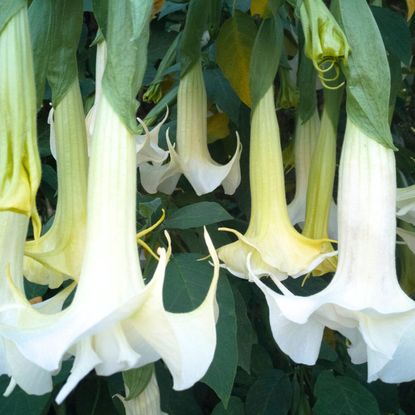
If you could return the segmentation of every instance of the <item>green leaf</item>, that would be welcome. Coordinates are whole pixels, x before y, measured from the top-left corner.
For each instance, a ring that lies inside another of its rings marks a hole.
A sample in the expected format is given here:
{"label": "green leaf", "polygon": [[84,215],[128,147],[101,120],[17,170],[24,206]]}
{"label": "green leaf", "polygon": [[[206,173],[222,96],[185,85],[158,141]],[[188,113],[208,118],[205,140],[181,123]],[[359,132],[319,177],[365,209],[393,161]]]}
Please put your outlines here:
{"label": "green leaf", "polygon": [[46,78],[52,90],[52,100],[55,108],[67,92],[69,88],[78,76],[78,70],[76,58],[76,53],[82,25],[83,13],[83,0],[34,0],[29,9],[30,25],[34,57],[34,63],[37,86],[37,97],[38,103],[43,98],[45,79]]}
{"label": "green leaf", "polygon": [[26,0],[2,0],[1,2],[0,13],[0,33],[1,33],[6,25],[13,16],[23,7],[25,7],[27,3]]}
{"label": "green leaf", "polygon": [[324,371],[319,376],[315,385],[314,391],[317,401],[313,408],[314,415],[332,415],[334,410],[337,415],[380,415],[378,405],[373,395],[362,385],[357,381],[351,378],[344,376],[335,377],[332,372]]}
{"label": "green leaf", "polygon": [[128,395],[126,396],[126,400],[130,400],[135,398],[139,396],[146,387],[150,380],[154,370],[154,364],[151,363],[142,367],[125,371],[122,374],[124,382],[128,389]]}
{"label": "green leaf", "polygon": [[260,376],[257,380],[251,387],[248,392],[246,400],[246,410],[247,414],[264,415],[283,415],[287,414],[291,405],[292,388],[287,374],[280,370],[273,369]]}
{"label": "green leaf", "polygon": [[188,205],[175,211],[165,220],[164,224],[166,228],[175,229],[186,229],[198,227],[223,221],[233,219],[231,215],[220,205],[214,202],[201,202],[190,205]]}
{"label": "green leaf", "polygon": [[226,276],[220,276],[217,292],[217,299],[219,307],[219,317],[216,328],[217,330],[217,343],[214,358],[208,371],[201,381],[213,389],[226,407],[227,407],[231,394],[237,369],[238,358],[237,327],[234,298],[231,287]]}
{"label": "green leaf", "polygon": [[103,90],[113,109],[119,116],[128,130],[133,134],[139,131],[136,119],[136,113],[138,106],[136,96],[142,84],[147,62],[147,48],[149,37],[149,22],[153,4],[152,0],[108,0],[108,16],[107,27],[102,27],[103,34],[107,44],[107,61],[103,77]]}
{"label": "green leaf", "polygon": [[245,412],[244,405],[241,399],[237,397],[233,396],[231,396],[229,400],[229,402],[227,408],[225,408],[222,402],[219,402],[213,410],[211,415],[245,415]]}
{"label": "green leaf", "polygon": [[205,0],[191,0],[186,17],[186,23],[181,37],[179,51],[179,58],[181,66],[180,77],[182,78],[199,59],[201,54],[201,45],[202,35],[206,28],[208,15],[205,8],[206,7]]}
{"label": "green leaf", "polygon": [[404,18],[399,13],[395,12],[390,9],[382,7],[376,7],[372,6],[371,10],[378,26],[386,49],[389,53],[399,58],[407,67],[410,63],[412,53],[412,47],[411,34],[408,26]]}
{"label": "green leaf", "polygon": [[273,83],[279,64],[281,56],[283,44],[283,24],[281,20],[276,14],[271,17],[263,21],[258,31],[253,48],[250,65],[250,87],[252,104],[253,109],[269,88]]}
{"label": "green leaf", "polygon": [[248,373],[250,373],[251,359],[252,347],[257,341],[257,337],[247,314],[247,307],[244,299],[238,289],[234,288],[233,292],[234,294],[236,310],[237,322],[238,355],[238,365]]}
{"label": "green leaf", "polygon": [[[47,409],[50,405],[51,393],[40,396],[29,395],[17,386],[16,387],[12,394],[8,397],[0,396],[0,414],[11,415],[21,415],[25,414],[36,415],[41,415],[47,412]],[[2,376],[0,379],[0,390],[4,391],[7,387],[11,379],[6,376]]]}
{"label": "green leaf", "polygon": [[[390,86],[391,81],[386,52],[379,29],[367,3],[360,0],[334,0],[332,4],[333,11],[346,35],[352,52],[349,57],[348,64],[343,69],[346,78],[347,94],[346,111],[352,122],[356,125],[371,138],[388,148],[396,149],[393,144],[388,121]],[[367,46],[370,41],[370,47]]]}
{"label": "green leaf", "polygon": [[253,19],[249,16],[238,11],[236,11],[233,17],[225,21],[221,28],[218,36],[216,45],[217,49],[216,52],[217,62],[223,73],[230,83],[232,87],[239,97],[247,106],[251,105],[250,89],[249,84],[249,67],[257,29]]}

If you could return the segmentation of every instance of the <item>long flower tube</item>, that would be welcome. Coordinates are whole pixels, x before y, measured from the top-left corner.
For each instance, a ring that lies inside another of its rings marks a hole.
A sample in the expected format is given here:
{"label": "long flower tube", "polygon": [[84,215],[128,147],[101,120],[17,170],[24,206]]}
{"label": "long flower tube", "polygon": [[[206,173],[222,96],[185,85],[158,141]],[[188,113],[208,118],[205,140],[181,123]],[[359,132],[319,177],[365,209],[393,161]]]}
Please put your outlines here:
{"label": "long flower tube", "polygon": [[225,194],[233,194],[241,181],[239,161],[242,148],[237,135],[237,148],[231,160],[225,165],[220,165],[211,158],[207,144],[207,99],[200,59],[180,81],[178,93],[177,127],[176,142],[177,148],[173,147],[169,139],[167,139],[170,157],[170,161],[163,165],[153,165],[149,163],[140,165],[141,182],[145,190],[150,193],[154,193],[159,190],[166,193],[172,193],[176,186],[181,174],[184,174],[198,195],[209,193],[221,185],[223,186]]}
{"label": "long flower tube", "polygon": [[402,382],[415,377],[415,365],[411,356],[414,345],[415,304],[399,287],[395,269],[395,189],[396,185],[394,153],[368,137],[348,119],[340,165],[339,190],[339,261],[336,273],[328,286],[321,292],[308,297],[296,297],[279,282],[276,283],[283,294],[277,293],[265,285],[251,272],[251,277],[264,293],[270,310],[270,322],[274,337],[280,348],[297,363],[314,364],[317,359],[325,326],[337,330],[351,341],[349,352],[354,363],[368,362],[368,381],[379,379],[388,382]]}
{"label": "long flower tube", "polygon": [[[305,220],[303,235],[315,239],[329,239],[329,229],[330,213],[336,211],[333,208],[334,202],[332,202],[334,181],[336,165],[336,150],[337,128],[341,99],[343,94],[342,91],[325,91],[325,102],[322,117],[320,130],[317,142],[315,146],[310,169],[307,192],[307,200]],[[334,257],[330,257],[316,267],[312,275],[322,275],[326,273],[335,271],[338,260]],[[328,252],[333,252],[334,250],[330,242],[327,242],[326,248]]]}
{"label": "long flower tube", "polygon": [[253,271],[257,275],[269,275],[276,279],[284,279],[288,276],[297,277],[307,273],[313,269],[328,256],[333,255],[323,253],[325,241],[309,239],[297,232],[290,222],[285,195],[284,176],[282,156],[278,124],[275,112],[272,85],[253,111],[251,125],[250,164],[251,212],[249,225],[245,234],[226,228],[221,228],[233,233],[238,237],[237,241],[219,248],[218,253],[226,268],[235,275],[244,278],[248,278],[247,258],[250,254]]}
{"label": "long flower tube", "polygon": [[[35,209],[35,197],[40,178],[40,163],[37,148],[36,123],[36,99],[32,55],[26,6],[22,6],[9,20],[0,32],[0,113],[4,115],[0,127],[0,181],[1,185],[0,206],[0,310],[19,307],[19,302],[14,302],[12,294],[9,289],[9,284],[13,285],[20,296],[24,296],[24,287],[22,269],[24,247],[30,216],[35,218],[35,235],[40,228]],[[52,389],[51,373],[41,368],[23,356],[14,343],[0,335],[0,374],[12,377],[5,394],[11,393],[15,385],[19,385],[26,393],[43,394]],[[60,295],[51,300],[35,305],[39,313],[52,313],[60,310],[68,292],[64,290]]]}
{"label": "long flower tube", "polygon": [[55,135],[56,129],[56,150],[58,181],[58,201],[54,221],[51,228],[39,238],[26,243],[25,249],[24,274],[30,281],[55,288],[61,285],[64,279],[70,278],[77,279],[80,273],[84,247],[86,219],[87,173],[88,168],[87,141],[83,107],[78,80],[77,78],[54,110],[54,118],[51,122],[51,135]]}
{"label": "long flower tube", "polygon": [[[159,264],[151,281],[145,286],[140,269],[136,243],[135,224],[136,194],[136,164],[135,139],[112,108],[104,94],[98,108],[89,172],[86,243],[84,258],[76,294],[70,306],[60,313],[49,316],[34,312],[17,290],[13,290],[15,301],[20,301],[20,307],[12,306],[0,314],[1,332],[16,344],[21,353],[30,361],[50,372],[58,370],[66,352],[74,355],[75,359],[70,376],[56,399],[60,403],[85,375],[94,368],[99,375],[106,375],[141,366],[162,358],[174,376],[174,389],[181,390],[190,387],[205,374],[213,358],[216,342],[216,306],[215,295],[219,272],[219,263],[209,236],[205,235],[207,244],[214,263],[214,275],[208,293],[200,306],[189,313],[172,314],[164,309],[162,293],[165,270],[171,250],[159,249]],[[124,209],[120,216],[120,205]]]}
{"label": "long flower tube", "polygon": [[299,118],[297,119],[294,143],[295,169],[295,194],[293,199],[288,206],[288,211],[291,222],[294,225],[300,224],[303,225],[305,218],[307,191],[309,172],[312,157],[314,149],[318,136],[320,128],[320,120],[317,107],[313,114],[308,120],[304,122]]}

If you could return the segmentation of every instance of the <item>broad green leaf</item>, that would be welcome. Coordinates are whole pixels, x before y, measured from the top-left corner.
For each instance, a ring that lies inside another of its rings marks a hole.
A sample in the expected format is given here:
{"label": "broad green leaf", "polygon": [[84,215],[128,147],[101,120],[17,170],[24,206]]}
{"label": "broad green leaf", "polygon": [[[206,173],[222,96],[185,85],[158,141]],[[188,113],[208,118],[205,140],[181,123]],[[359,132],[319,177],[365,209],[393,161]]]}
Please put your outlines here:
{"label": "broad green leaf", "polygon": [[410,20],[415,11],[415,0],[406,0],[408,10],[407,13],[407,20]]}
{"label": "broad green leaf", "polygon": [[257,337],[247,314],[247,307],[244,298],[236,287],[233,291],[234,295],[236,311],[237,321],[238,356],[238,365],[248,373],[250,373],[251,359],[252,347],[257,341]]}
{"label": "broad green leaf", "polygon": [[219,33],[217,40],[217,62],[219,66],[242,102],[249,106],[251,105],[250,89],[249,84],[249,69],[252,49],[257,31],[256,26],[252,18],[247,15],[240,12],[236,11],[233,17],[224,22]]}
{"label": "broad green leaf", "polygon": [[55,108],[67,92],[69,88],[78,76],[78,71],[76,55],[82,25],[83,13],[83,0],[34,0],[29,9],[30,26],[31,32],[37,88],[37,99],[39,104],[43,98],[45,81],[46,77],[52,91],[52,101]]}
{"label": "broad green leaf", "polygon": [[208,371],[201,381],[214,390],[223,403],[226,409],[230,398],[237,370],[238,356],[237,331],[237,326],[234,299],[232,289],[228,281],[227,276],[220,276],[217,292],[217,299],[219,307],[219,318],[216,326],[217,336],[217,343],[214,358]]}
{"label": "broad green leaf", "polygon": [[197,61],[199,60],[201,52],[201,44],[202,35],[206,28],[207,24],[207,17],[205,0],[191,0],[186,17],[186,23],[180,40],[179,55],[180,65],[181,63],[180,77],[182,78]]}
{"label": "broad green leaf", "polygon": [[371,7],[371,10],[374,16],[380,31],[386,50],[400,59],[405,65],[409,66],[412,55],[412,47],[411,34],[408,26],[404,18],[398,13],[383,7]]}
{"label": "broad green leaf", "polygon": [[136,113],[138,106],[136,96],[142,84],[147,62],[147,48],[149,37],[149,22],[153,4],[152,0],[108,0],[108,18],[107,27],[102,27],[103,34],[107,44],[107,61],[103,78],[103,91],[114,110],[119,116],[128,130],[132,133],[136,133],[138,129],[136,118]]}
{"label": "broad green leaf", "polygon": [[[347,37],[352,52],[349,57],[347,66],[344,66],[343,71],[346,77],[347,95],[346,109],[348,116],[357,126],[371,138],[385,146],[394,149],[388,121],[390,86],[391,81],[386,52],[379,29],[367,3],[360,0],[333,0],[332,7],[334,12]],[[370,47],[367,46],[370,41]]]}
{"label": "broad green leaf", "polygon": [[276,369],[273,369],[260,376],[257,380],[251,387],[248,392],[246,400],[246,410],[247,414],[264,415],[287,415],[291,404],[292,388],[287,374],[280,370]]}
{"label": "broad green leaf", "polygon": [[270,18],[263,20],[257,34],[252,52],[250,67],[250,87],[252,102],[252,108],[254,108],[258,102],[263,96],[272,84],[276,75],[281,56],[283,44],[283,24],[278,15],[274,15]]}
{"label": "broad green leaf", "polygon": [[128,389],[128,395],[126,396],[126,400],[130,400],[138,397],[148,384],[150,380],[154,370],[154,364],[149,364],[142,367],[134,369],[129,370],[122,373],[123,378],[124,382]]}
{"label": "broad green leaf", "polygon": [[232,217],[220,204],[213,202],[199,202],[179,209],[168,216],[164,223],[166,228],[181,229],[186,229],[198,227],[223,221],[232,219]]}
{"label": "broad green leaf", "polygon": [[335,377],[332,372],[324,371],[319,376],[315,385],[314,391],[317,401],[313,408],[314,415],[332,415],[334,410],[337,415],[381,415],[375,398],[364,386],[357,381],[349,377],[343,376],[339,376]]}
{"label": "broad green leaf", "polygon": [[219,402],[215,407],[211,415],[245,415],[245,410],[244,405],[241,399],[237,397],[233,396],[231,396],[229,400],[229,402],[227,408],[225,408],[222,402]]}
{"label": "broad green leaf", "polygon": [[2,32],[5,26],[14,15],[23,7],[27,4],[26,0],[2,0],[0,4],[0,33]]}
{"label": "broad green leaf", "polygon": [[[0,396],[0,414],[9,415],[21,415],[25,414],[36,415],[42,415],[47,412],[47,408],[50,406],[51,400],[51,394],[49,394],[38,396],[29,395],[17,386],[16,387],[12,394],[8,397]],[[7,387],[11,379],[5,375],[0,378],[0,388],[3,392]]]}

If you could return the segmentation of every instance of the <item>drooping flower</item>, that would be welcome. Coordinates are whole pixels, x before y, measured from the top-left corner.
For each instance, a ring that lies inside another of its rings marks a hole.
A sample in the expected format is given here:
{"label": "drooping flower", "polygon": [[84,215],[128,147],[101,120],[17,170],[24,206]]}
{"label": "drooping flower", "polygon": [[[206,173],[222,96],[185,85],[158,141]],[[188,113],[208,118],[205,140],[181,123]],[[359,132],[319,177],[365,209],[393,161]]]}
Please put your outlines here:
{"label": "drooping flower", "polygon": [[324,328],[328,327],[341,333],[351,341],[349,352],[354,363],[368,362],[368,381],[379,379],[388,382],[402,382],[415,377],[415,366],[408,350],[414,347],[415,303],[399,288],[395,268],[395,164],[393,152],[370,138],[348,119],[340,166],[339,189],[339,263],[333,279],[323,291],[308,297],[295,296],[276,280],[282,294],[278,294],[259,280],[253,271],[250,276],[265,294],[270,310],[270,322],[274,337],[280,348],[298,363],[314,364],[318,356]]}
{"label": "drooping flower", "polygon": [[207,144],[207,100],[200,59],[182,78],[179,85],[178,97],[176,149],[167,138],[170,157],[170,161],[163,165],[146,163],[139,166],[142,185],[147,192],[152,193],[159,191],[167,193],[172,193],[181,175],[184,174],[194,189],[197,195],[208,193],[222,185],[226,194],[233,194],[240,183],[240,171],[239,162],[241,151],[241,144],[237,136],[237,147],[234,155],[226,165],[220,165],[211,158]]}
{"label": "drooping flower", "polygon": [[[37,147],[36,122],[36,97],[31,45],[26,4],[14,11],[0,31],[0,111],[2,118],[0,125],[0,184],[1,189],[0,200],[0,310],[18,308],[20,303],[14,301],[13,296],[9,289],[9,284],[13,284],[20,296],[24,297],[24,287],[22,269],[24,247],[30,216],[34,219],[35,236],[41,230],[35,206],[35,198],[40,179],[40,162]],[[11,379],[5,394],[11,393],[17,383],[26,393],[43,394],[52,389],[51,373],[41,368],[23,356],[14,343],[0,335],[0,374],[8,375]],[[65,290],[58,296],[48,301],[35,305],[39,313],[52,313],[60,310],[69,291]]]}
{"label": "drooping flower", "polygon": [[[316,143],[312,158],[309,177],[308,181],[305,223],[303,230],[303,235],[315,239],[329,239],[330,218],[332,218],[332,223],[337,224],[336,212],[335,205],[333,201],[333,191],[336,163],[336,148],[337,128],[341,99],[343,95],[342,91],[325,91],[325,100],[320,129],[318,139]],[[322,275],[326,273],[335,271],[338,260],[334,257],[330,257],[316,267],[312,275]],[[330,242],[326,242],[326,252],[333,252],[334,250]]]}
{"label": "drooping flower", "polygon": [[[300,14],[305,40],[305,54],[312,60],[322,82],[335,80],[339,76],[338,67],[339,63],[347,63],[348,56],[350,52],[348,41],[343,31],[322,0],[304,0],[300,6]],[[337,72],[336,76],[331,78],[326,78],[325,74],[331,70],[333,67]]]}
{"label": "drooping flower", "polygon": [[238,241],[221,247],[218,251],[219,257],[224,263],[226,268],[235,275],[246,278],[248,274],[246,258],[250,255],[253,270],[256,275],[268,275],[277,279],[284,279],[289,275],[295,277],[305,274],[313,269],[328,256],[333,254],[323,254],[324,240],[312,240],[298,233],[292,225],[289,218],[285,195],[284,176],[278,124],[275,112],[273,94],[273,89],[271,86],[253,111],[251,125],[250,162],[251,214],[248,229],[244,235],[234,230],[222,228],[233,233],[238,237]]}
{"label": "drooping flower", "polygon": [[50,121],[51,136],[56,136],[56,140],[52,140],[56,146],[56,152],[58,179],[58,199],[57,208],[52,226],[46,233],[39,238],[27,242],[25,247],[24,274],[30,281],[49,286],[53,288],[60,286],[63,280],[69,278],[78,279],[80,272],[84,247],[86,216],[87,173],[88,166],[86,133],[83,107],[78,80],[77,77],[57,106]]}
{"label": "drooping flower", "polygon": [[[213,279],[206,297],[200,306],[189,313],[173,314],[164,309],[162,293],[165,269],[171,250],[158,249],[160,260],[152,280],[145,286],[141,273],[136,245],[135,224],[136,194],[136,157],[134,136],[124,125],[107,100],[104,93],[98,107],[89,172],[86,243],[84,258],[76,294],[70,306],[60,313],[49,315],[36,313],[14,289],[14,296],[20,307],[14,306],[0,314],[3,334],[17,345],[22,354],[30,361],[50,372],[58,370],[62,360],[67,353],[74,355],[75,359],[70,376],[56,399],[60,403],[83,377],[94,368],[99,375],[106,375],[141,366],[162,358],[173,374],[175,389],[184,389],[190,387],[205,374],[213,358],[216,343],[215,320],[215,295],[219,272],[219,263],[212,244],[206,232],[206,241],[215,266]],[[124,206],[121,216],[119,206]]]}

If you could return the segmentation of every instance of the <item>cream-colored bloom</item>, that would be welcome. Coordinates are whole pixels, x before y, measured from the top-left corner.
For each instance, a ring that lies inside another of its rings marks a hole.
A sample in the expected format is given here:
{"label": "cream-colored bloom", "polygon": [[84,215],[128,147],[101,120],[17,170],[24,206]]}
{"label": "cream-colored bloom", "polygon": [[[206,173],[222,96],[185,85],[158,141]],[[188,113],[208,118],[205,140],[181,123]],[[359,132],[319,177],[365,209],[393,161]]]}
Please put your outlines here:
{"label": "cream-colored bloom", "polygon": [[166,311],[163,304],[163,286],[165,270],[170,254],[170,248],[157,250],[160,258],[154,277],[145,285],[140,269],[136,241],[135,217],[136,207],[136,165],[135,138],[126,128],[103,94],[99,104],[94,134],[89,173],[86,242],[84,258],[76,294],[70,306],[60,313],[49,315],[36,313],[15,290],[15,301],[0,314],[3,335],[15,343],[20,351],[28,360],[52,373],[59,369],[63,358],[69,353],[76,357],[69,377],[56,399],[60,403],[85,375],[94,368],[99,375],[108,375],[144,365],[162,358],[173,375],[175,389],[180,390],[190,387],[204,375],[213,359],[216,343],[216,306],[215,295],[219,272],[219,262],[207,233],[206,240],[214,265],[214,276],[205,299],[200,306],[191,312],[175,314]]}
{"label": "cream-colored bloom", "polygon": [[279,131],[274,105],[273,87],[271,87],[261,99],[253,112],[251,124],[250,163],[251,214],[248,229],[244,235],[234,230],[226,229],[237,235],[238,241],[222,247],[218,250],[219,258],[223,261],[226,268],[235,275],[246,278],[248,274],[246,258],[250,255],[253,270],[258,275],[270,275],[277,279],[284,279],[289,275],[295,277],[308,273],[327,257],[323,252],[324,240],[314,240],[307,238],[296,231],[290,222],[285,196],[284,176]]}
{"label": "cream-colored bloom", "polygon": [[202,71],[201,63],[199,60],[181,80],[178,91],[176,149],[167,137],[170,157],[170,161],[163,165],[147,163],[140,165],[141,182],[145,190],[150,193],[161,191],[167,193],[172,193],[176,186],[181,174],[184,174],[194,189],[197,195],[208,193],[222,185],[226,194],[233,194],[240,183],[240,171],[239,162],[241,151],[241,144],[237,136],[237,147],[234,155],[226,165],[220,165],[211,158],[207,144],[207,100]]}
{"label": "cream-colored bloom", "polygon": [[412,351],[415,344],[415,303],[399,288],[395,268],[395,163],[393,151],[384,147],[368,137],[348,119],[340,166],[339,191],[339,264],[334,277],[326,289],[317,294],[307,297],[295,297],[280,282],[276,282],[282,294],[277,293],[265,285],[252,273],[252,278],[265,294],[269,306],[271,327],[277,343],[294,361],[313,365],[317,359],[325,326],[338,331],[351,341],[349,352],[354,363],[368,362],[368,381],[379,379],[388,382],[402,382],[415,378],[415,364],[412,357]]}
{"label": "cream-colored bloom", "polygon": [[69,278],[77,279],[80,273],[84,247],[86,218],[87,172],[88,166],[86,130],[84,120],[84,114],[78,79],[76,79],[58,105],[50,120],[51,137],[56,136],[56,140],[52,140],[56,146],[56,152],[58,179],[58,199],[57,208],[52,226],[44,235],[34,240],[27,242],[25,248],[24,275],[31,281],[55,288],[61,285],[63,280]]}

